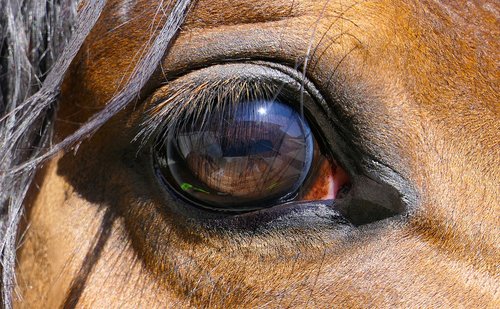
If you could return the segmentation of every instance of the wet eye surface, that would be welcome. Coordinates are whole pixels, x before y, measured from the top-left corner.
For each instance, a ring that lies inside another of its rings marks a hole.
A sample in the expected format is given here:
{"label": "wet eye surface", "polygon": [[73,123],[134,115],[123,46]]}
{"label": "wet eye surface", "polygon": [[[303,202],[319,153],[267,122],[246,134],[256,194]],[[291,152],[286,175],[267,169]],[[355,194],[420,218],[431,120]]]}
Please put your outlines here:
{"label": "wet eye surface", "polygon": [[197,121],[187,121],[176,130],[167,135],[167,140],[158,147],[156,161],[168,184],[175,190],[193,203],[214,209],[230,211],[241,211],[257,209],[267,205],[284,201],[296,195],[310,171],[314,152],[314,139],[308,122],[293,109],[282,102],[261,100],[240,103],[219,113],[209,115],[204,119]]}

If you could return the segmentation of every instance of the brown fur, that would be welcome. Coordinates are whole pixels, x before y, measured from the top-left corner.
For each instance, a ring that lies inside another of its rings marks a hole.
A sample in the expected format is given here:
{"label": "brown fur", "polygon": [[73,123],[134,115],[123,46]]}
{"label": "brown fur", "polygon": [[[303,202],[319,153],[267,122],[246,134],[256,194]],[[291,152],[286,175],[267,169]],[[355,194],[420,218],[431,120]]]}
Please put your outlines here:
{"label": "brown fur", "polygon": [[[461,307],[498,308],[500,304],[498,229],[499,208],[500,144],[498,71],[499,6],[494,2],[411,1],[401,0],[355,1],[272,0],[242,1],[199,0],[164,61],[163,68],[148,84],[142,97],[168,92],[171,86],[188,82],[186,73],[203,66],[241,59],[264,59],[292,66],[306,57],[308,46],[312,47],[307,73],[328,101],[340,104],[344,119],[349,121],[364,150],[389,165],[417,188],[420,203],[407,221],[388,221],[355,230],[299,228],[270,231],[264,234],[210,233],[196,228],[164,211],[169,200],[162,195],[141,160],[135,158],[136,145],[130,144],[149,100],[119,114],[74,153],[61,154],[47,165],[33,188],[18,266],[18,307],[161,307],[193,306],[198,307]],[[108,101],[135,63],[134,55],[151,33],[147,26],[155,16],[156,2],[114,0],[108,7],[77,57],[63,87],[57,125],[57,139],[66,135]],[[165,76],[175,81],[162,87]]]}

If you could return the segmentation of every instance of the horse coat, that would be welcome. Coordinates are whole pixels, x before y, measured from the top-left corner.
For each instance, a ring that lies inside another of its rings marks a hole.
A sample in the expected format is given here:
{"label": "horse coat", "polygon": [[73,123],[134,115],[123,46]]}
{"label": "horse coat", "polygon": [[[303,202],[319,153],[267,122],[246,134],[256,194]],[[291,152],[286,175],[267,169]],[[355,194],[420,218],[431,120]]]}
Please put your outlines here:
{"label": "horse coat", "polygon": [[499,206],[498,4],[487,1],[466,2],[387,0],[365,1],[238,1],[48,1],[44,2],[1,0],[0,184],[1,214],[2,299],[4,307],[392,307],[498,307],[498,218]]}

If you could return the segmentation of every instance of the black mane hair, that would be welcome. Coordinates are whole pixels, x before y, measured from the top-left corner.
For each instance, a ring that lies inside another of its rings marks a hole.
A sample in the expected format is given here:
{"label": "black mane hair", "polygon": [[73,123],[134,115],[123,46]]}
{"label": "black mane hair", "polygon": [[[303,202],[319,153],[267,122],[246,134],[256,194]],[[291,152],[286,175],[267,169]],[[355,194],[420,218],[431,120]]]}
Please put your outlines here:
{"label": "black mane hair", "polygon": [[106,3],[106,0],[0,0],[0,269],[1,273],[0,290],[1,305],[6,308],[12,308],[12,293],[15,282],[14,271],[18,228],[26,195],[37,169],[46,160],[92,134],[114,115],[128,105],[137,95],[146,82],[157,68],[171,41],[183,22],[191,4],[191,0],[168,1],[167,10],[170,14],[161,19],[160,31],[147,47],[147,51],[139,61],[124,87],[107,103],[105,108],[80,127],[76,132],[57,144],[52,144],[53,119],[60,87],[70,64],[99,17]]}

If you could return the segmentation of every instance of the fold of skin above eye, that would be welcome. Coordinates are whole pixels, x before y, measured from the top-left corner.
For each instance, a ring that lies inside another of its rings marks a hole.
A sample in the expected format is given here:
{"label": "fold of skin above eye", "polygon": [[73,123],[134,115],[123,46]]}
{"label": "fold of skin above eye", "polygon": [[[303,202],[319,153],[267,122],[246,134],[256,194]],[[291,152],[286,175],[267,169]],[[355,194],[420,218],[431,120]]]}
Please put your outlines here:
{"label": "fold of skin above eye", "polygon": [[[495,56],[499,50],[493,4],[465,8],[441,2],[379,1],[217,1],[199,1],[155,76],[148,84],[143,95],[151,94],[164,80],[210,64],[241,59],[266,59],[294,66],[296,62],[302,63],[310,46],[307,73],[328,101],[341,111],[339,117],[356,135],[354,142],[412,182],[418,190],[420,201],[406,222],[382,222],[357,230],[337,226],[313,229],[275,230],[265,235],[204,234],[167,213],[158,214],[167,202],[148,176],[146,162],[135,158],[135,148],[130,143],[141,108],[122,112],[82,145],[77,153],[56,157],[39,175],[30,198],[27,221],[30,226],[19,254],[18,281],[23,298],[17,305],[28,307],[57,307],[64,303],[87,307],[129,307],[200,306],[362,306],[455,306],[494,307],[499,302],[498,273],[499,161],[498,98]],[[82,122],[105,104],[135,62],[134,55],[151,32],[148,27],[158,6],[154,1],[129,2],[116,0],[109,5],[73,64],[62,90],[56,136],[63,136],[74,129],[70,122]],[[377,161],[365,163],[377,173]]]}

